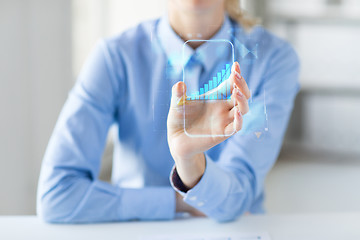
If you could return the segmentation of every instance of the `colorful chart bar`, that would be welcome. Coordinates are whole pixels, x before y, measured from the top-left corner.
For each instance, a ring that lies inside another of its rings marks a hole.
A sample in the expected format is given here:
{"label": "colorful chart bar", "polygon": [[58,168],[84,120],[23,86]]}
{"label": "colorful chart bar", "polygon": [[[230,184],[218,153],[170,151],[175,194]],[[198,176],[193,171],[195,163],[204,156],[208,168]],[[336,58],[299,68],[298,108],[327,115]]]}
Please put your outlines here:
{"label": "colorful chart bar", "polygon": [[199,100],[199,91],[196,91],[195,94],[195,99],[198,100]]}
{"label": "colorful chart bar", "polygon": [[[202,87],[197,91],[196,92],[189,95],[190,97],[191,95],[191,100],[210,99],[229,99],[231,96],[230,88],[231,90],[230,82],[229,84],[226,80],[230,77],[231,73],[230,64],[226,64],[224,69],[223,69],[217,73],[215,77]],[[204,95],[210,91],[216,89],[221,83],[225,82],[225,86],[220,89],[209,95],[210,94]]]}
{"label": "colorful chart bar", "polygon": [[[213,86],[214,84],[213,88],[216,89],[218,85],[217,82],[217,78],[215,77],[213,77]],[[213,98],[211,99],[217,99],[217,91],[213,94]]]}
{"label": "colorful chart bar", "polygon": [[228,79],[230,77],[231,73],[230,64],[226,64],[226,78]]}
{"label": "colorful chart bar", "polygon": [[[209,89],[208,84],[204,84],[204,91],[205,93],[209,91]],[[208,95],[205,95],[205,99],[208,99]]]}

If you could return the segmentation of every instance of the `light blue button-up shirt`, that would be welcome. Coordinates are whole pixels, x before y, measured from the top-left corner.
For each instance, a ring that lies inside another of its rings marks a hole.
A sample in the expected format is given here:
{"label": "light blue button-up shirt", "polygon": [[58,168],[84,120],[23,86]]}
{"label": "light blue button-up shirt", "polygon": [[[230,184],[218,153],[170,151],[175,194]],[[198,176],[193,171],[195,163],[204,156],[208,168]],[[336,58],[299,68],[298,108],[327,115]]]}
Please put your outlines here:
{"label": "light blue button-up shirt", "polygon": [[[193,189],[182,193],[170,176],[174,163],[167,144],[166,122],[173,84],[183,79],[182,65],[188,66],[202,85],[232,56],[228,51],[218,51],[214,54],[207,51],[209,44],[205,43],[195,51],[187,46],[183,49],[183,41],[170,27],[167,17],[145,22],[114,37],[101,41],[93,51],[84,66],[62,110],[44,156],[38,188],[38,214],[48,222],[97,222],[139,219],[144,220],[171,219],[175,218],[175,191],[180,191],[186,202],[215,220],[222,221],[232,220],[245,212],[263,213],[264,179],[277,158],[296,94],[298,90],[298,77],[299,65],[297,56],[289,44],[275,37],[259,26],[247,34],[241,27],[226,16],[222,27],[212,39],[224,39],[233,42],[236,60],[240,63],[242,75],[246,80],[251,90],[250,111],[244,118],[243,130],[206,152],[206,170],[199,183]],[[98,180],[102,154],[109,129],[115,123],[116,131],[112,178],[112,184]]]}

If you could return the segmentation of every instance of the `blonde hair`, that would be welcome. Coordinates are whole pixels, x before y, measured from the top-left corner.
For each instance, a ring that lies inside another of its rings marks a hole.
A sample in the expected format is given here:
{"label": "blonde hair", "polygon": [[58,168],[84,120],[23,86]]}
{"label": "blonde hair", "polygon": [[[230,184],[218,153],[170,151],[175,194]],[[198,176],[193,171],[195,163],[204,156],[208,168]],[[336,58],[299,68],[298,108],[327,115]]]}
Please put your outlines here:
{"label": "blonde hair", "polygon": [[259,19],[254,18],[250,16],[249,15],[249,14],[242,9],[241,8],[240,4],[240,0],[225,0],[225,9],[228,14],[230,17],[232,19],[240,24],[246,29],[250,29],[254,26],[260,22]]}

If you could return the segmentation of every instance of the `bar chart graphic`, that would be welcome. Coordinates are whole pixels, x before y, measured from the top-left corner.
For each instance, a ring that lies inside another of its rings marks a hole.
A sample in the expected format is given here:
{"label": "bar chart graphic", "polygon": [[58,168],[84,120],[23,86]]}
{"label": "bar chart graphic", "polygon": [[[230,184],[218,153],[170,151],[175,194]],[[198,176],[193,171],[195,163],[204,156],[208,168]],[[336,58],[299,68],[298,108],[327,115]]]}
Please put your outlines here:
{"label": "bar chart graphic", "polygon": [[[231,74],[231,70],[232,64],[235,60],[234,48],[233,43],[225,39],[201,40],[187,40],[183,46],[183,81],[186,87],[186,97],[184,102],[182,102],[183,129],[185,134],[190,137],[218,137],[231,136],[236,132],[235,125],[228,127],[227,126],[232,123],[228,122],[229,101],[224,101],[231,98],[231,86],[229,78]],[[209,60],[213,59],[215,64],[210,73],[205,73],[206,78],[200,78],[202,70],[196,65],[200,62]],[[186,45],[192,42],[202,42],[201,49],[194,53],[189,51],[190,47]]]}
{"label": "bar chart graphic", "polygon": [[231,94],[230,87],[230,81],[226,81],[229,79],[231,72],[231,68],[230,64],[226,64],[224,68],[218,72],[214,77],[205,84],[199,88],[199,90],[192,92],[187,94],[187,100],[213,100],[230,99]]}

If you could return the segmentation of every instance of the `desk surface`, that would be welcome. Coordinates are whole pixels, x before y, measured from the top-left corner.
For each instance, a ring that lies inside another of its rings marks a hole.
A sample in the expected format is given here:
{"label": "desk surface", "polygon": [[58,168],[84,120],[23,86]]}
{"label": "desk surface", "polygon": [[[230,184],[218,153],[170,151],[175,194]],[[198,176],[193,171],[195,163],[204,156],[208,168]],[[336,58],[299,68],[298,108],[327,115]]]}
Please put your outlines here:
{"label": "desk surface", "polygon": [[13,239],[54,239],[69,240],[74,239],[101,240],[138,239],[144,236],[155,236],[161,234],[182,234],[187,233],[191,234],[212,233],[230,233],[243,232],[247,233],[268,232],[272,240],[320,240],[324,239],[329,240],[356,240],[360,239],[360,212],[356,213],[336,213],[314,214],[292,215],[269,215],[245,216],[234,222],[220,224],[205,218],[178,219],[173,221],[165,222],[160,221],[156,222],[130,222],[99,224],[71,225],[57,225],[44,223],[35,216],[0,216],[0,239],[4,240]]}

